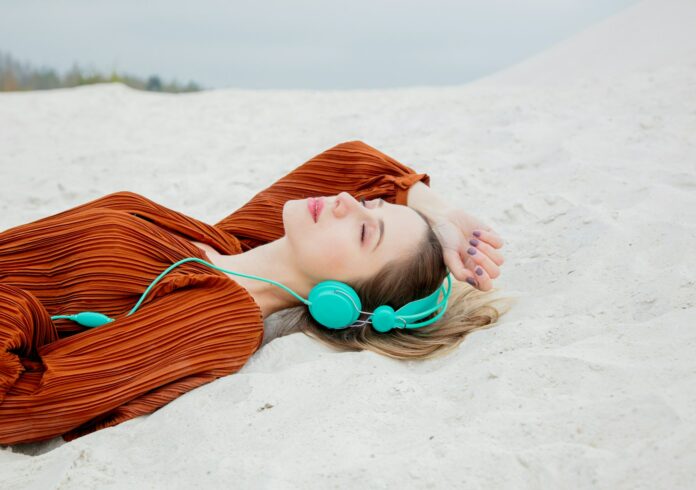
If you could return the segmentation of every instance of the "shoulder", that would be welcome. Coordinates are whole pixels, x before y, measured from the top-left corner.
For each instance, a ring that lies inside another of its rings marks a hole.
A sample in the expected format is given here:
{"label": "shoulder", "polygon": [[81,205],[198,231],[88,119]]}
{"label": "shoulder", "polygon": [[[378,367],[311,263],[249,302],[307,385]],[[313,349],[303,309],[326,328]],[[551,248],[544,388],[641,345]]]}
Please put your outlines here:
{"label": "shoulder", "polygon": [[[166,275],[152,287],[143,304],[157,301],[160,298],[169,297],[170,301],[172,295],[182,295],[182,300],[192,300],[191,307],[199,307],[209,303],[220,304],[224,310],[238,314],[242,312],[250,318],[263,322],[261,308],[249,291],[238,282],[224,273],[209,268],[206,272],[183,272],[176,273],[172,271]],[[196,296],[205,303],[195,300]]]}

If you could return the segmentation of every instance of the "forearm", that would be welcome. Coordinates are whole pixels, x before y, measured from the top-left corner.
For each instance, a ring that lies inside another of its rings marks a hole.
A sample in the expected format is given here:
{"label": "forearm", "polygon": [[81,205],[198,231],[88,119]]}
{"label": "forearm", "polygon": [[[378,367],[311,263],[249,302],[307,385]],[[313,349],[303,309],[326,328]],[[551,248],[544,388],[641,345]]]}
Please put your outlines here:
{"label": "forearm", "polygon": [[350,193],[357,199],[361,198],[370,199],[381,198],[392,204],[406,205],[408,189],[416,181],[422,181],[429,185],[429,175],[420,173],[361,141],[351,141],[339,144],[313,157],[257,194],[241,208],[216,223],[215,227],[237,238],[242,244],[243,251],[280,238],[285,233],[282,212],[285,201],[304,199],[311,196],[332,196],[344,191]]}
{"label": "forearm", "polygon": [[429,217],[439,214],[446,210],[450,205],[440,196],[438,192],[422,182],[416,182],[409,189],[407,197],[407,206],[412,208],[420,212]]}

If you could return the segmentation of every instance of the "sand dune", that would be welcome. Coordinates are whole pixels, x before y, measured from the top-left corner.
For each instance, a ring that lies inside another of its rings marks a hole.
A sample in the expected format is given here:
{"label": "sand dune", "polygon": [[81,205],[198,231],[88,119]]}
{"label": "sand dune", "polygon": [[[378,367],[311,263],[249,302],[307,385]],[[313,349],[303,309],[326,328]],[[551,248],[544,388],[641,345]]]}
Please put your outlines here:
{"label": "sand dune", "polygon": [[399,362],[368,353],[336,354],[298,333],[267,343],[240,372],[188,393],[154,413],[64,444],[62,439],[0,450],[0,488],[175,488],[190,487],[279,488],[520,488],[693,489],[696,473],[696,39],[696,4],[690,1],[650,0],[634,5],[519,65],[464,86],[344,92],[219,90],[187,95],[144,94],[116,84],[0,96],[1,229],[52,214],[116,190],[132,190],[205,221],[215,222],[295,166],[338,142],[359,139],[432,176],[432,186],[488,221],[506,239],[504,271],[495,286],[520,300],[498,327],[470,335],[455,355],[429,362]]}

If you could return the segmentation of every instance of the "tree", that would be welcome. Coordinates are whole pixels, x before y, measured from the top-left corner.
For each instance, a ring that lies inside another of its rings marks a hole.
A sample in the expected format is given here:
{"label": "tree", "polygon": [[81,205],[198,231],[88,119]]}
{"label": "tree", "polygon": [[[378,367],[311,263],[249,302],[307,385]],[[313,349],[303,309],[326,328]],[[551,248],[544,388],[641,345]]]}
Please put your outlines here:
{"label": "tree", "polygon": [[146,86],[146,90],[151,91],[162,91],[162,85],[161,81],[159,77],[155,75],[153,75],[148,78]]}

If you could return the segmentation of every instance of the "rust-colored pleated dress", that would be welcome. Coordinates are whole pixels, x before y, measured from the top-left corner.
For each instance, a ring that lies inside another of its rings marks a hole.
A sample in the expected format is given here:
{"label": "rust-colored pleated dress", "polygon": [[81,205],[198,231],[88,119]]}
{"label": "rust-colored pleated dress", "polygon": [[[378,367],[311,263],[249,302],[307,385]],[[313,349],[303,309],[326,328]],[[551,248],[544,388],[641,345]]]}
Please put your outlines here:
{"label": "rust-colored pleated dress", "polygon": [[[161,205],[133,192],[115,192],[58,214],[0,232],[0,444],[32,442],[61,435],[66,441],[153,411],[186,392],[222,376],[238,371],[263,342],[263,320],[260,307],[246,289],[222,272],[196,262],[187,262],[173,269],[153,287],[134,314],[126,316],[153,280],[169,266],[187,256],[210,260],[191,240],[208,244],[222,254],[238,254],[283,236],[282,207],[287,200],[349,192],[357,198],[373,199],[380,197],[391,203],[406,205],[408,189],[419,180],[430,186],[429,175],[417,172],[361,141],[349,141],[322,152],[253,197],[246,205],[212,226]],[[117,320],[91,329],[65,319],[50,320],[50,316],[73,314],[83,311],[97,311]]]}

